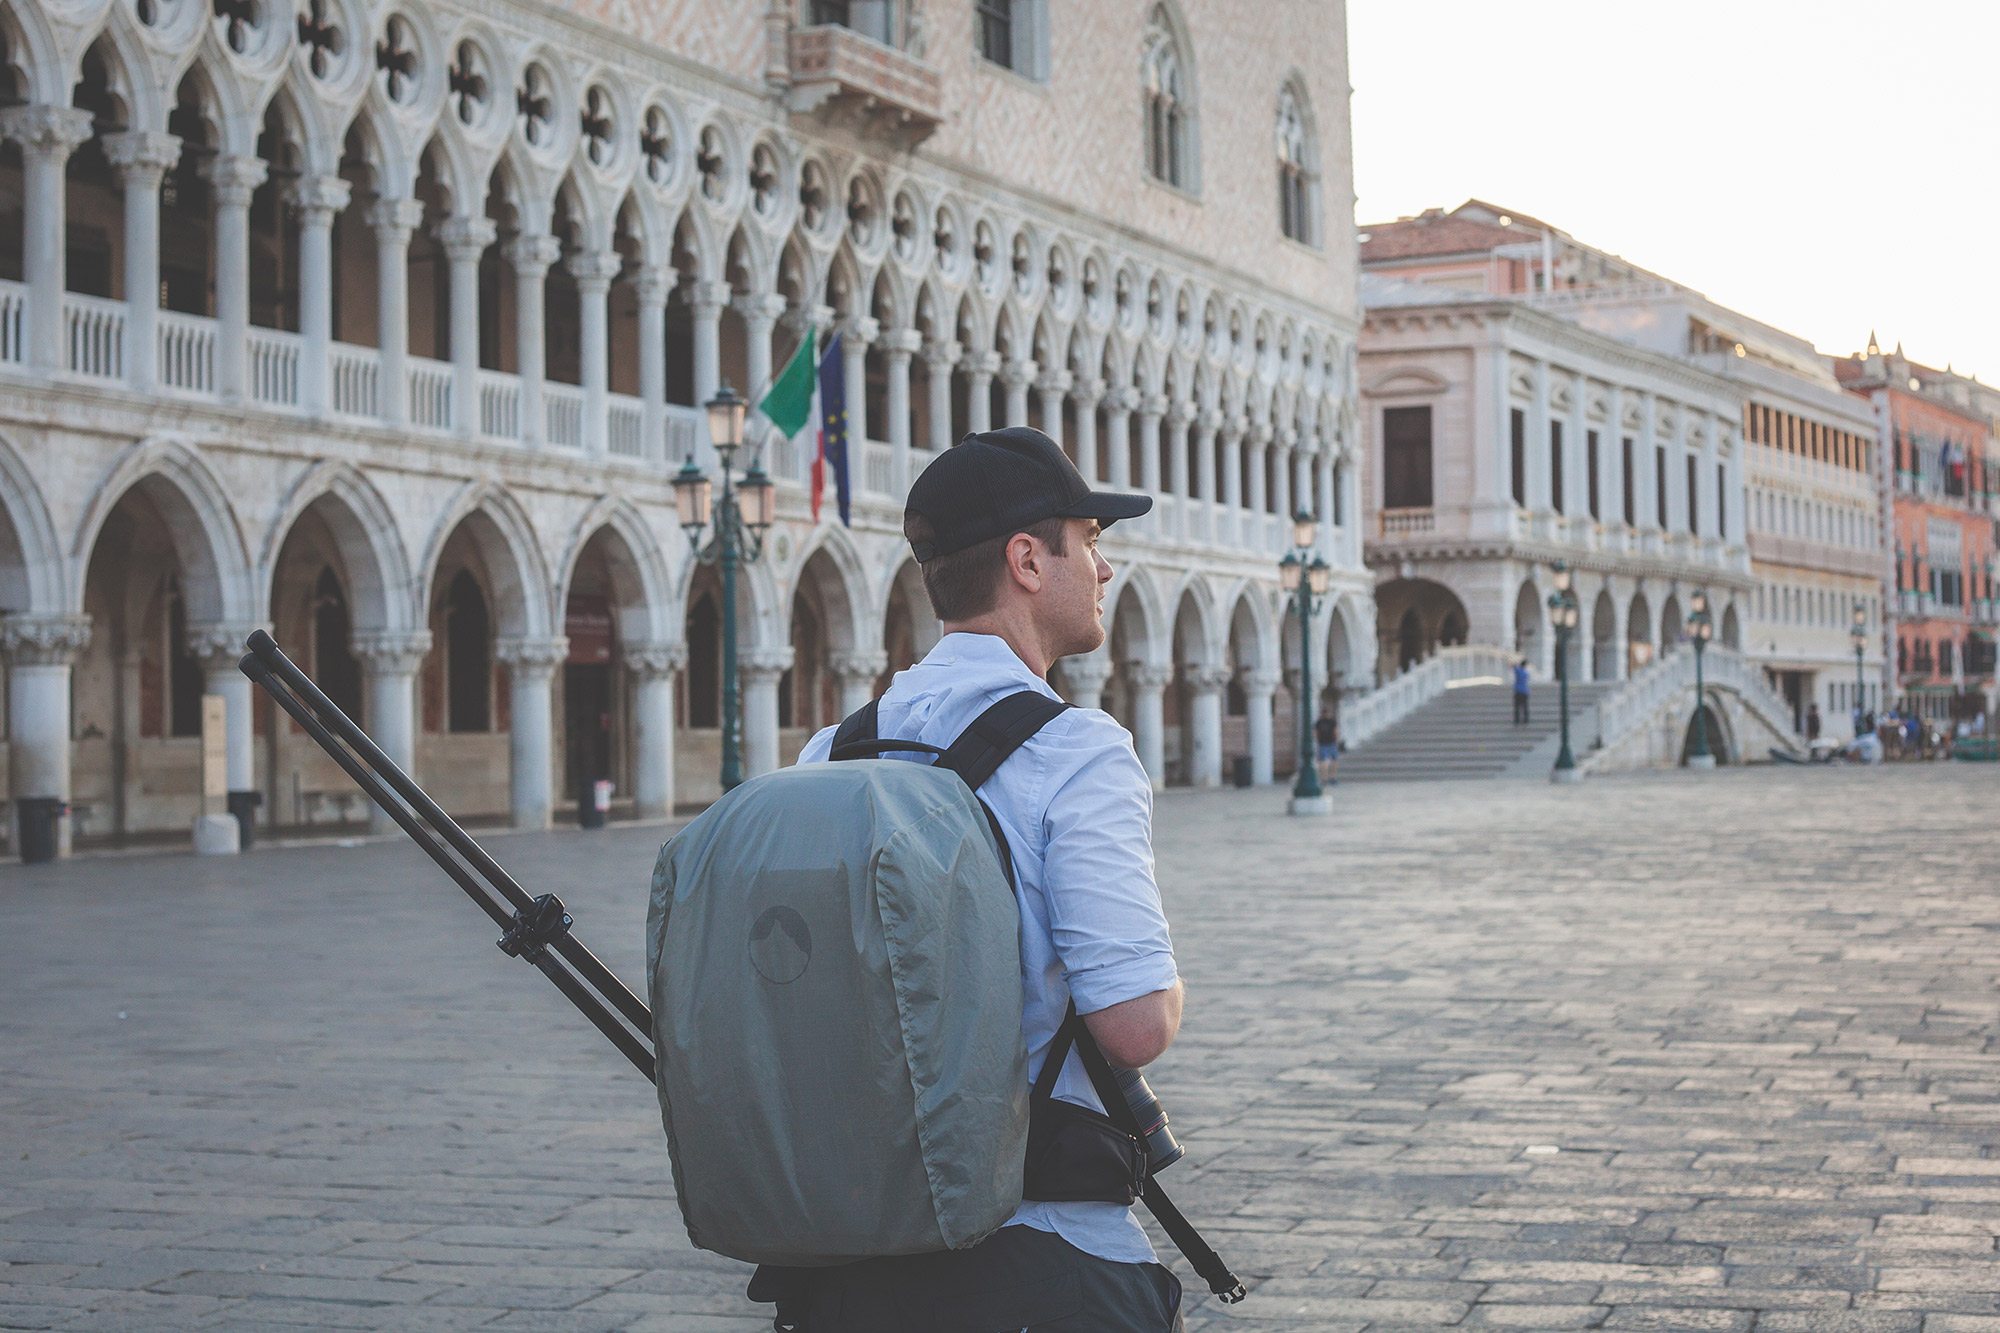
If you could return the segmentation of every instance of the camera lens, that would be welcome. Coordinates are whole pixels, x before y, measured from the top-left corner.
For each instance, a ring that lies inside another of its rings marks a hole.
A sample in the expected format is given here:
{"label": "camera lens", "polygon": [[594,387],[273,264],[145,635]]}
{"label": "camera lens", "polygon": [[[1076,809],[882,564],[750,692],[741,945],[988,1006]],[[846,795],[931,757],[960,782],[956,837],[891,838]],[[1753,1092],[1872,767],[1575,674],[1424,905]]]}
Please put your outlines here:
{"label": "camera lens", "polygon": [[1146,1145],[1151,1170],[1156,1174],[1184,1156],[1184,1149],[1176,1140],[1169,1127],[1169,1118],[1157,1097],[1138,1071],[1114,1068],[1112,1072],[1131,1111]]}

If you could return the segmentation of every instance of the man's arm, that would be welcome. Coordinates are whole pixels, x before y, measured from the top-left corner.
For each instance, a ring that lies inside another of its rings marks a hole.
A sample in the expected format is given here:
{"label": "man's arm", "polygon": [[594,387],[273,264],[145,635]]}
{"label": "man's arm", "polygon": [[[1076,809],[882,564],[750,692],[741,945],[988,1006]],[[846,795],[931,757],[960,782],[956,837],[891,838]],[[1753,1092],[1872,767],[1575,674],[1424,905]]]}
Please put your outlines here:
{"label": "man's arm", "polygon": [[1184,996],[1184,985],[1178,978],[1170,988],[1132,999],[1083,1016],[1087,1028],[1110,1064],[1123,1068],[1139,1069],[1160,1057],[1174,1040],[1180,1026]]}

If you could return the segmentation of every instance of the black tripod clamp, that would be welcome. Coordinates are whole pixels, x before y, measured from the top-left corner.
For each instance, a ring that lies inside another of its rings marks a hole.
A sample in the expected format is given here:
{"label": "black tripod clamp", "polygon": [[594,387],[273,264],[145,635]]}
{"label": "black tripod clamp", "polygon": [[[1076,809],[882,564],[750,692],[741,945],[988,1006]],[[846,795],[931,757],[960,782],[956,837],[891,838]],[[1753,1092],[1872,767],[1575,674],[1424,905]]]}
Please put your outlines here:
{"label": "black tripod clamp", "polygon": [[528,908],[516,910],[512,925],[496,943],[504,953],[533,964],[541,963],[543,950],[568,934],[573,921],[561,899],[552,893],[536,896]]}

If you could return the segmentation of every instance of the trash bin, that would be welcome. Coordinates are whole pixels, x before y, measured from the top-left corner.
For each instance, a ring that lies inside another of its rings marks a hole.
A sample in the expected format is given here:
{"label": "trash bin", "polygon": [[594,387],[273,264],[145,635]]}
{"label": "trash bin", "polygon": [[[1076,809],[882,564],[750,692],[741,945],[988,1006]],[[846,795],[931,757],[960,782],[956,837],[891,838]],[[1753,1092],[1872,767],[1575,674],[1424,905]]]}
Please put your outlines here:
{"label": "trash bin", "polygon": [[227,793],[227,810],[238,822],[240,831],[239,846],[240,850],[249,850],[253,844],[256,814],[263,801],[263,793],[253,790],[233,790]]}
{"label": "trash bin", "polygon": [[19,849],[22,862],[32,864],[55,860],[59,844],[59,826],[57,821],[68,813],[68,807],[61,797],[23,797],[17,799],[20,833]]}
{"label": "trash bin", "polygon": [[1232,758],[1231,765],[1232,782],[1235,787],[1246,788],[1253,786],[1252,761],[1250,755],[1237,755]]}
{"label": "trash bin", "polygon": [[577,797],[579,827],[587,829],[596,829],[605,827],[612,786],[609,781],[586,778],[580,782]]}

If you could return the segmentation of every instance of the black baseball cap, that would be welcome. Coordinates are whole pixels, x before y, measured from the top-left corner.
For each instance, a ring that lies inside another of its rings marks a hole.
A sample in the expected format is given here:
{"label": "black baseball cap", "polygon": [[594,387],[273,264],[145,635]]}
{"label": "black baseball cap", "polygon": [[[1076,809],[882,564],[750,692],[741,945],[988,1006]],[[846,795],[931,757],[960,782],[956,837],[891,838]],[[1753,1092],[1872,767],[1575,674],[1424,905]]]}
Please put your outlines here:
{"label": "black baseball cap", "polygon": [[1154,501],[1147,495],[1092,491],[1070,459],[1047,434],[1023,425],[967,435],[959,444],[939,454],[913,483],[906,504],[906,519],[920,515],[932,527],[933,540],[911,542],[913,555],[920,564],[996,537],[1008,536],[1053,516],[1096,519],[1101,527],[1149,512]]}

